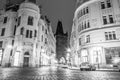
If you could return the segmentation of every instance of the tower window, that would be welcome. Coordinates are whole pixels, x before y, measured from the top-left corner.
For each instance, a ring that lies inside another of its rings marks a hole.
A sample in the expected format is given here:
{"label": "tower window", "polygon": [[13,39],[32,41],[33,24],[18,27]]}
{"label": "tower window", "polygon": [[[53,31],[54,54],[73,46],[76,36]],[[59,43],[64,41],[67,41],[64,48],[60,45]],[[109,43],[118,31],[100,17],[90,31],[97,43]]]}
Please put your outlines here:
{"label": "tower window", "polygon": [[101,9],[105,9],[105,3],[103,2],[101,2]]}
{"label": "tower window", "polygon": [[33,19],[35,19],[31,16],[29,16],[28,19],[28,25],[33,25]]}
{"label": "tower window", "polygon": [[4,36],[5,32],[5,28],[2,28],[1,36]]}
{"label": "tower window", "polygon": [[107,17],[105,16],[103,16],[103,24],[107,24]]}
{"label": "tower window", "polygon": [[4,17],[4,19],[3,23],[7,23],[7,17]]}

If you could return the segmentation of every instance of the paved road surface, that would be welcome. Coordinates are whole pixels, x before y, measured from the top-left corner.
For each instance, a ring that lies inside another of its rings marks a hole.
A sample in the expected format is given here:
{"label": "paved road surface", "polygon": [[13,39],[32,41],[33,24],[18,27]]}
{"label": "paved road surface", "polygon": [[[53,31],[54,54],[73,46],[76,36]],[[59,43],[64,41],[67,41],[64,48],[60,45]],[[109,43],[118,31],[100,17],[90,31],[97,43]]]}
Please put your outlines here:
{"label": "paved road surface", "polygon": [[0,68],[0,80],[120,80],[120,72],[108,71],[87,71],[73,70],[67,69],[57,68],[53,68],[43,67],[41,68]]}

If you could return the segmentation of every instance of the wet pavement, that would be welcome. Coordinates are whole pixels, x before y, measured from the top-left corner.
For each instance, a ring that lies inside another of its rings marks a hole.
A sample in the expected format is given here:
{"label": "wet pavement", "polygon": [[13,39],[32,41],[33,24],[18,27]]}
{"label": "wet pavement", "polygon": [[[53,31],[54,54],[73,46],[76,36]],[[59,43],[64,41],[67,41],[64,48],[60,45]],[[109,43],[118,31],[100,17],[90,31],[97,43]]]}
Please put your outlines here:
{"label": "wet pavement", "polygon": [[120,80],[120,72],[116,71],[86,71],[74,70],[59,68],[47,67],[44,67],[40,68],[0,68],[0,80]]}

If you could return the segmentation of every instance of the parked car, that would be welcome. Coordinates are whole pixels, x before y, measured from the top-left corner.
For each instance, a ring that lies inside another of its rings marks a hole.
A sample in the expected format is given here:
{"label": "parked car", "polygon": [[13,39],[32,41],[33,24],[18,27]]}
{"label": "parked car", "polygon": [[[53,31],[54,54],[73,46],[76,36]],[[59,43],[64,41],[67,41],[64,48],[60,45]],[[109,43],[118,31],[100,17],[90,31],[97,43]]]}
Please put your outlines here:
{"label": "parked car", "polygon": [[91,71],[95,71],[96,69],[95,65],[92,65],[87,62],[85,62],[80,65],[80,69],[81,71],[86,70]]}

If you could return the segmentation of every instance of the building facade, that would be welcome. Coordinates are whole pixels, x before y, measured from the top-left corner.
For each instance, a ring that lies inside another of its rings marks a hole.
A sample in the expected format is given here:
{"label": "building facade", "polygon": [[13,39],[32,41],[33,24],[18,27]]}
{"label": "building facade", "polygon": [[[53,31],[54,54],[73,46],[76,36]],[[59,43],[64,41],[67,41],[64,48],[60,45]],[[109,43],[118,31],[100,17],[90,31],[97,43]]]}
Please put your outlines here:
{"label": "building facade", "polygon": [[77,62],[76,65],[80,65],[81,63],[88,62],[91,64],[95,64],[99,66],[100,67],[110,65],[116,65],[119,61],[120,63],[120,15],[120,0],[89,0],[80,5],[79,6],[76,10],[74,14],[73,24],[72,29],[70,41],[72,53],[75,56],[77,56],[77,60],[76,61],[74,56],[73,58],[73,62]]}
{"label": "building facade", "polygon": [[[49,27],[51,29],[51,26],[47,24],[48,22],[44,19],[41,18],[40,10],[38,6],[32,2],[31,2],[32,0],[30,1],[26,1],[22,3],[19,5],[13,5],[8,7],[3,11],[1,11],[0,20],[1,18],[0,28],[1,26],[0,34],[1,32],[0,41],[0,62],[1,66],[6,67],[12,66],[19,67],[38,67],[44,65],[51,65],[51,56],[54,55],[54,58],[52,59],[55,59],[55,55],[56,45],[55,47],[56,42],[52,32],[52,31],[53,30],[48,30]],[[48,44],[48,41],[53,43],[53,46],[52,44]],[[52,47],[50,47],[46,45],[50,45]],[[51,36],[52,38],[54,40],[51,40]],[[47,51],[50,49],[52,51]],[[52,48],[52,49],[49,48],[53,47]],[[44,31],[43,29],[44,26]],[[47,36],[50,35],[49,37]]]}

